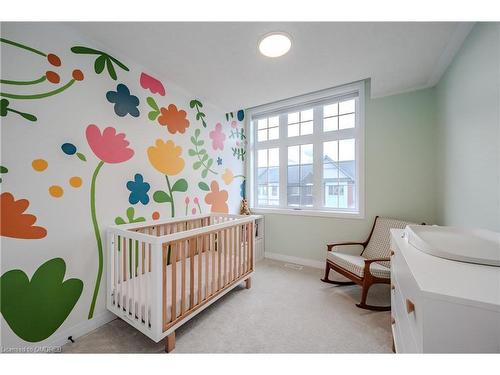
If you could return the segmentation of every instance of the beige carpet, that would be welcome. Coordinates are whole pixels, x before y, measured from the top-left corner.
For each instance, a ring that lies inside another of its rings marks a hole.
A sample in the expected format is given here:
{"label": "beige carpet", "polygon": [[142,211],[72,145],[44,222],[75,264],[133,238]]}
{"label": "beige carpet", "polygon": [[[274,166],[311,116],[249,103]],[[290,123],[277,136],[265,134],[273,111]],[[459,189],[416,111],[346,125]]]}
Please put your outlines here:
{"label": "beige carpet", "polygon": [[[391,352],[390,312],[369,312],[358,308],[354,304],[359,301],[360,288],[356,286],[340,287],[320,282],[323,271],[306,267],[300,270],[286,267],[284,263],[265,259],[257,264],[250,291],[239,286],[178,329],[176,333],[176,348],[174,353],[358,353]],[[63,346],[63,352],[80,353],[127,353],[164,352],[164,344],[154,342],[121,320],[117,319],[84,336],[77,339],[75,343]],[[370,290],[369,303],[389,304],[389,286],[377,285]]]}

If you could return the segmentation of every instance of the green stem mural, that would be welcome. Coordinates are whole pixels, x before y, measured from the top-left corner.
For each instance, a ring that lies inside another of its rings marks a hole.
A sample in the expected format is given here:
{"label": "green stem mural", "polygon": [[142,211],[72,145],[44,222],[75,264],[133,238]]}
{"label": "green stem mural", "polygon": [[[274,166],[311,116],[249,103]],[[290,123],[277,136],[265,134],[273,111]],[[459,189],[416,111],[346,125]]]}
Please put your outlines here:
{"label": "green stem mural", "polygon": [[99,290],[103,269],[103,254],[102,241],[99,226],[97,219],[96,210],[95,199],[96,181],[98,174],[100,170],[104,164],[104,161],[100,161],[97,166],[93,174],[91,184],[90,198],[91,214],[94,231],[98,248],[98,271],[91,304],[88,316],[88,319],[92,319],[94,311],[97,297]]}
{"label": "green stem mural", "polygon": [[173,197],[172,190],[168,176],[169,175],[165,175],[166,180],[169,193],[169,194],[171,198],[171,217],[175,217],[175,208],[174,201]]}
{"label": "green stem mural", "polygon": [[9,98],[14,99],[39,99],[55,95],[64,91],[70,87],[74,84],[76,80],[75,79],[71,79],[70,81],[63,86],[51,91],[43,93],[35,94],[24,95],[22,94],[14,94],[2,92],[0,92],[0,96]]}
{"label": "green stem mural", "polygon": [[45,74],[43,76],[37,79],[33,80],[26,81],[12,80],[0,79],[0,83],[2,84],[17,85],[32,85],[44,82],[47,78]]}

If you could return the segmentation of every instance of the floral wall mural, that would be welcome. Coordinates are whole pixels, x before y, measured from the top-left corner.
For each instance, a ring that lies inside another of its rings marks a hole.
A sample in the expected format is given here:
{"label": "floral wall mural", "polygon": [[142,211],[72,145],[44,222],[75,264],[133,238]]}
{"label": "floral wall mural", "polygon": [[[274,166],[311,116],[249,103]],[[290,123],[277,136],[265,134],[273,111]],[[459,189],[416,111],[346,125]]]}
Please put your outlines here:
{"label": "floral wall mural", "polygon": [[228,112],[212,107],[210,101],[164,80],[112,48],[107,50],[70,27],[62,24],[11,23],[2,25],[0,109],[2,133],[2,162],[0,167],[1,199],[1,271],[0,275],[2,346],[48,345],[74,334],[77,326],[80,333],[113,318],[105,309],[105,231],[108,226],[216,212],[237,213],[244,188],[244,111]]}

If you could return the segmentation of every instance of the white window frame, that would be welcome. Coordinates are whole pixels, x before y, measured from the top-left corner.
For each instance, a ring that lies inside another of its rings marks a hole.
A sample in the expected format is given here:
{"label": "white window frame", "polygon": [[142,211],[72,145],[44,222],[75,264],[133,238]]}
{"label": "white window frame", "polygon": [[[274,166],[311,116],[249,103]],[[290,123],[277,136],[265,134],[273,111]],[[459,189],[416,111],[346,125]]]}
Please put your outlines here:
{"label": "white window frame", "polygon": [[[247,176],[247,196],[249,205],[253,212],[262,214],[269,213],[296,215],[336,217],[343,218],[364,218],[365,212],[365,172],[364,168],[365,160],[365,81],[357,82],[296,97],[248,109],[246,113],[246,129],[248,137],[248,155],[246,168]],[[313,143],[314,160],[317,160],[317,153],[323,154],[323,142],[347,138],[349,133],[355,140],[356,176],[356,196],[357,210],[323,207],[324,194],[322,189],[323,181],[323,166],[318,163],[314,162],[314,183],[313,187],[314,207],[310,209],[286,207],[287,187],[287,153],[281,150],[290,146]],[[323,115],[321,107],[315,109],[313,118],[314,134],[287,138],[287,122],[286,115],[280,115],[280,138],[276,140],[257,142],[257,120],[252,127],[252,119],[256,119],[290,111],[297,111],[337,100],[358,95],[356,115],[355,128],[324,132],[317,122]],[[257,207],[257,185],[255,180],[257,175],[256,154],[258,149],[280,148],[280,180],[279,190],[280,206]],[[320,133],[316,130],[320,128]]]}

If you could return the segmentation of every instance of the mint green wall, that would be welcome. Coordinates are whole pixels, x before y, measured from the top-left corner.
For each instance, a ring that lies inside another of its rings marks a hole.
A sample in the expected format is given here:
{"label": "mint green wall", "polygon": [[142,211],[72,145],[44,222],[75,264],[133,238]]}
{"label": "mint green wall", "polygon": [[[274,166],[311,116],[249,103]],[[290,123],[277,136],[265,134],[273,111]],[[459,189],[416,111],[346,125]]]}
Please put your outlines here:
{"label": "mint green wall", "polygon": [[434,133],[435,129],[434,90],[429,89],[377,99],[367,99],[365,118],[365,178],[366,210],[365,219],[346,219],[270,214],[266,214],[266,252],[274,253],[320,261],[325,259],[325,245],[330,242],[345,240],[364,240],[376,215],[380,215],[430,223],[435,222],[435,190],[434,177],[435,154]]}
{"label": "mint green wall", "polygon": [[500,101],[499,87],[500,81],[500,24],[476,24],[436,88],[437,110],[437,179],[438,193],[436,202],[438,224],[449,225],[477,227],[500,231],[500,117],[499,113]]}

